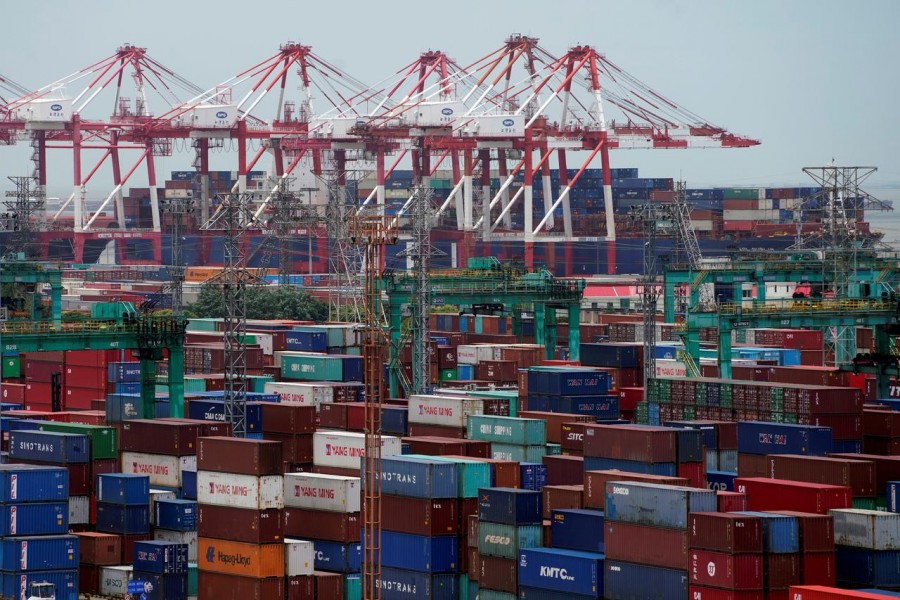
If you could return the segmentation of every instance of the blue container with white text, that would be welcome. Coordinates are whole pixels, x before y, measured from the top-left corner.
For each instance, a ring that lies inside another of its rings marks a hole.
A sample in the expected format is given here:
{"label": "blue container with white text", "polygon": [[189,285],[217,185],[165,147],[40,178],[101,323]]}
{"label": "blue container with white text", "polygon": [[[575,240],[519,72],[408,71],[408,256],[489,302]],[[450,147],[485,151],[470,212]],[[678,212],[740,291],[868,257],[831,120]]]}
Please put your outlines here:
{"label": "blue container with white text", "polygon": [[88,436],[84,435],[55,432],[33,431],[19,431],[9,432],[9,456],[17,461],[39,461],[64,464],[87,463],[90,459],[90,448]]}
{"label": "blue container with white text", "polygon": [[68,527],[69,505],[67,500],[63,502],[48,502],[0,505],[0,536],[62,535],[68,533]]}
{"label": "blue container with white text", "polygon": [[604,582],[604,597],[608,600],[646,600],[652,598],[656,600],[683,600],[688,597],[689,580],[687,571],[618,561],[607,560],[605,565]]}
{"label": "blue container with white text", "polygon": [[551,536],[553,547],[588,552],[601,553],[605,552],[604,535],[604,527],[605,517],[603,511],[581,509],[552,510],[551,523]]}
{"label": "blue container with white text", "polygon": [[47,536],[10,537],[0,540],[0,570],[13,572],[43,570],[77,569],[79,565],[79,540],[77,536],[71,535],[49,535]]}
{"label": "blue container with white text", "polygon": [[552,548],[531,548],[520,550],[518,561],[518,584],[521,586],[565,592],[598,598],[603,596],[603,568],[604,558],[602,554]]}
{"label": "blue container with white text", "polygon": [[68,500],[69,483],[68,470],[64,467],[18,464],[2,464],[0,470],[0,502],[13,503],[42,502],[60,500]]}

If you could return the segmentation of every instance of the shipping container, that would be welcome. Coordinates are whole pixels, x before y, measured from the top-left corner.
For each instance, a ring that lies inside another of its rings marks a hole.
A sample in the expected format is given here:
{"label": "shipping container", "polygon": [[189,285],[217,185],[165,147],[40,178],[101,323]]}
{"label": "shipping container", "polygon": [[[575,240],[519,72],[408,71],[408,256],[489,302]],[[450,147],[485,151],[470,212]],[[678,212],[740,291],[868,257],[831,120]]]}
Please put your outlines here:
{"label": "shipping container", "polygon": [[78,539],[79,563],[103,566],[120,564],[121,556],[121,539],[118,535],[93,532],[79,532],[74,534]]}
{"label": "shipping container", "polygon": [[90,450],[87,436],[66,433],[35,431],[19,431],[9,431],[9,457],[18,461],[36,461],[51,462],[60,464],[77,463],[87,463],[90,459]]}
{"label": "shipping container", "polygon": [[134,546],[133,566],[136,571],[164,574],[186,574],[188,567],[188,546],[184,544],[154,540],[137,542]]}
{"label": "shipping container", "polygon": [[284,478],[284,500],[285,506],[311,510],[351,513],[358,513],[360,509],[360,478],[310,473],[285,473]]}
{"label": "shipping container", "polygon": [[68,496],[68,473],[65,468],[39,465],[9,464],[0,464],[0,502],[42,502],[58,500],[66,500]]}
{"label": "shipping container", "polygon": [[761,478],[748,478],[740,477],[735,480],[736,491],[748,494],[748,504],[751,511],[788,510],[825,514],[831,509],[852,507],[852,495],[849,487]]}
{"label": "shipping container", "polygon": [[250,475],[223,473],[208,471],[198,471],[198,502],[202,504],[210,504],[257,510],[263,510],[271,508],[284,508],[284,485],[282,476],[269,475],[257,477]]}
{"label": "shipping container", "polygon": [[502,598],[509,594],[515,597],[518,587],[517,559],[510,559],[478,554],[477,563],[477,577],[479,584],[479,597],[489,597]]}
{"label": "shipping container", "polygon": [[479,415],[484,413],[484,403],[481,399],[462,396],[458,397],[433,395],[413,395],[409,397],[409,423],[415,423],[462,428],[467,426],[468,415]]}
{"label": "shipping container", "polygon": [[828,511],[834,520],[834,543],[838,545],[882,551],[893,550],[900,550],[900,514],[860,509],[836,509]]}
{"label": "shipping container", "polygon": [[541,493],[537,491],[507,488],[484,488],[479,491],[478,502],[478,514],[480,520],[514,525],[529,524],[539,524],[543,522]]}
{"label": "shipping container", "polygon": [[456,571],[459,562],[458,555],[459,545],[457,536],[425,536],[389,531],[382,531],[382,562],[384,566],[432,573]]}
{"label": "shipping container", "polygon": [[754,590],[763,588],[763,554],[734,554],[704,550],[691,550],[689,569],[691,583],[699,585],[740,590]]}
{"label": "shipping container", "polygon": [[434,574],[387,567],[383,567],[380,578],[376,581],[376,585],[381,592],[381,597],[386,600],[463,600],[459,593],[459,579],[457,575],[448,573]]}
{"label": "shipping container", "polygon": [[688,531],[690,535],[689,545],[693,549],[700,549],[734,553],[763,553],[763,528],[761,519],[753,516],[730,514],[719,512],[694,512],[689,515]]}
{"label": "shipping container", "polygon": [[148,600],[178,600],[185,597],[187,593],[187,573],[177,574],[161,574],[142,571],[135,569],[133,572],[133,577],[131,585],[135,585],[135,582],[143,582],[143,591],[142,595]]}
{"label": "shipping container", "polygon": [[150,499],[150,482],[148,476],[125,473],[98,474],[96,485],[96,491],[97,501],[110,504],[135,505],[149,505]]}
{"label": "shipping container", "polygon": [[603,576],[604,564],[603,555],[599,554],[551,548],[534,548],[520,550],[518,561],[518,581],[521,586],[567,592],[598,598],[603,596]]}
{"label": "shipping container", "polygon": [[790,597],[794,600],[846,600],[850,599],[871,600],[884,600],[885,596],[882,592],[882,590],[870,591],[839,589],[832,587],[817,585],[805,585],[801,586],[791,586],[790,591]]}
{"label": "shipping container", "polygon": [[200,537],[198,543],[199,570],[256,578],[283,577],[285,565],[284,543],[280,543],[259,545],[212,538]]}
{"label": "shipping container", "polygon": [[283,474],[282,463],[282,447],[280,443],[262,440],[227,437],[202,437],[197,440],[197,471],[211,471],[259,476],[270,475],[279,475]]}
{"label": "shipping container", "polygon": [[73,568],[68,570],[42,571],[31,571],[18,573],[2,572],[0,576],[0,593],[5,598],[15,598],[19,600],[27,600],[29,591],[32,583],[50,583],[55,586],[55,600],[78,600],[78,570]]}
{"label": "shipping container", "polygon": [[122,438],[120,442],[121,450],[126,451],[177,456],[193,455],[197,453],[197,440],[199,433],[199,425],[189,422],[142,419],[128,420],[122,424]]}
{"label": "shipping container", "polygon": [[800,551],[799,523],[797,518],[789,515],[770,512],[744,511],[735,514],[762,518],[763,544],[764,552],[771,553],[796,553]]}
{"label": "shipping container", "polygon": [[40,423],[40,430],[47,431],[87,435],[90,439],[91,458],[95,460],[100,459],[117,459],[119,449],[117,428],[106,426],[99,426],[71,423],[49,422]]}
{"label": "shipping container", "polygon": [[687,486],[689,481],[685,478],[650,475],[616,470],[585,470],[583,479],[584,491],[584,504],[586,508],[596,508],[601,510],[605,507],[606,483],[612,481],[637,481],[662,485]]}
{"label": "shipping container", "polygon": [[290,539],[286,538],[284,541],[284,553],[285,577],[291,577],[309,575],[313,575],[315,557],[314,546],[312,542],[304,540]]}
{"label": "shipping container", "polygon": [[154,525],[159,528],[180,531],[195,531],[197,527],[197,502],[192,500],[172,499],[165,500],[157,500],[153,503]]}
{"label": "shipping container", "polygon": [[123,473],[149,478],[149,485],[174,488],[181,487],[183,483],[183,472],[188,471],[196,471],[196,455],[178,456],[132,452],[122,452],[121,465]]}
{"label": "shipping container", "polygon": [[478,550],[481,555],[490,556],[515,560],[518,556],[517,551],[524,548],[541,547],[543,538],[543,530],[541,525],[512,525],[500,523],[494,523],[487,521],[479,521],[478,528]]}
{"label": "shipping container", "polygon": [[[313,434],[313,444],[314,464],[318,466],[360,470],[365,449],[365,435],[360,433],[330,431],[326,432],[320,431]],[[400,438],[389,436],[382,436],[382,458],[401,454],[401,445]]]}
{"label": "shipping container", "polygon": [[[285,593],[284,577],[274,577],[262,579],[216,573],[201,570],[198,574],[198,598],[215,598],[219,600],[267,600],[283,598]],[[328,598],[328,600],[344,600],[340,597],[324,596],[320,598]]]}
{"label": "shipping container", "polygon": [[825,515],[792,511],[773,511],[773,513],[792,517],[797,519],[800,539],[800,551],[804,553],[810,553],[829,552],[833,551],[835,542],[834,527],[834,519],[831,514]]}
{"label": "shipping container", "polygon": [[284,537],[284,526],[283,511],[276,509],[256,510],[206,504],[200,503],[198,507],[198,534],[204,537],[224,539],[249,543],[262,544],[282,541]]}
{"label": "shipping container", "polygon": [[851,487],[853,497],[876,497],[875,464],[869,461],[856,461],[848,459],[791,455],[773,455],[768,457],[768,467],[767,476],[772,478]]}
{"label": "shipping container", "polygon": [[128,591],[128,582],[133,578],[133,566],[105,566],[100,569],[100,594],[107,597],[123,598]]}
{"label": "shipping container", "polygon": [[684,529],[671,529],[638,525],[631,523],[606,521],[604,533],[605,554],[608,559],[675,569],[686,569],[688,565],[688,532]]}
{"label": "shipping container", "polygon": [[77,568],[79,563],[79,538],[72,535],[55,535],[51,536],[17,537],[9,537],[0,541],[0,567],[4,571],[16,572],[40,570],[48,570],[71,569]]}
{"label": "shipping container", "polygon": [[456,495],[461,498],[477,498],[479,488],[492,487],[491,465],[476,457],[446,456],[428,456],[414,455],[418,458],[426,458],[436,461],[453,463],[457,471],[457,481],[458,487]]}
{"label": "shipping container", "polygon": [[[428,458],[412,458],[408,456],[397,456],[393,457],[383,457],[381,461],[381,490],[382,494],[434,499],[441,498],[457,498],[458,490],[457,469],[455,464],[432,460]],[[363,490],[367,484],[364,478],[361,483]]]}
{"label": "shipping container", "polygon": [[866,549],[836,546],[836,578],[838,583],[843,586],[864,586],[894,588],[900,587],[900,551],[877,551]]}
{"label": "shipping container", "polygon": [[186,545],[188,558],[189,563],[195,563],[198,559],[198,536],[196,531],[181,531],[157,528],[153,528],[153,540]]}
{"label": "shipping container", "polygon": [[362,561],[362,546],[358,543],[343,544],[336,542],[321,540],[313,540],[315,553],[315,570],[324,570],[345,573],[360,573]]}
{"label": "shipping container", "polygon": [[772,454],[782,454],[823,456],[831,451],[832,443],[830,428],[811,425],[795,425],[779,423],[747,422],[738,422],[738,453],[763,455]]}
{"label": "shipping container", "polygon": [[485,415],[469,415],[467,427],[469,438],[505,444],[511,444],[521,446],[531,445],[536,446],[546,444],[546,422],[536,419],[523,419],[512,417],[491,416]]}
{"label": "shipping container", "polygon": [[147,534],[150,530],[150,511],[149,504],[139,505],[109,504],[98,502],[96,506],[96,531],[126,535],[139,534]]}
{"label": "shipping container", "polygon": [[579,551],[604,553],[604,513],[600,511],[580,509],[558,509],[552,511],[551,526],[551,537],[554,547]]}
{"label": "shipping container", "polygon": [[585,456],[650,463],[675,463],[677,459],[676,432],[670,428],[641,426],[607,425],[592,425],[585,428],[584,448]]}
{"label": "shipping container", "polygon": [[660,527],[683,529],[687,527],[689,512],[715,512],[717,507],[716,493],[712,491],[686,487],[655,485],[638,482],[609,482],[606,487],[605,514],[607,521],[618,521]]}
{"label": "shipping container", "polygon": [[[382,527],[387,530],[424,536],[454,535],[459,532],[461,515],[460,510],[460,501],[454,498],[431,499],[386,495],[382,497]],[[359,525],[355,532],[359,535]]]}

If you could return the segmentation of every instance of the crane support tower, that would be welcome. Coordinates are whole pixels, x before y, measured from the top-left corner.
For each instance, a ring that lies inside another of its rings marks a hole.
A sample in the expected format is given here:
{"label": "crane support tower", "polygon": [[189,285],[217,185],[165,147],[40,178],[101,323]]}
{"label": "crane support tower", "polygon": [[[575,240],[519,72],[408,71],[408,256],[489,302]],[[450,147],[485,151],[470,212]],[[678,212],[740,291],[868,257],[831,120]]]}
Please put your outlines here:
{"label": "crane support tower", "polygon": [[1,222],[0,229],[13,233],[9,238],[8,253],[27,257],[30,253],[34,235],[40,228],[40,220],[45,207],[45,199],[43,189],[39,186],[33,188],[34,179],[30,177],[8,177],[16,189],[6,192],[7,199],[4,203],[6,210]]}
{"label": "crane support tower", "polygon": [[194,207],[193,198],[185,196],[183,197],[165,197],[161,204],[163,211],[171,216],[171,263],[167,268],[170,279],[171,307],[173,314],[180,315],[183,308],[183,287],[185,276],[185,266],[182,251],[182,231],[185,224],[185,219],[192,215]]}

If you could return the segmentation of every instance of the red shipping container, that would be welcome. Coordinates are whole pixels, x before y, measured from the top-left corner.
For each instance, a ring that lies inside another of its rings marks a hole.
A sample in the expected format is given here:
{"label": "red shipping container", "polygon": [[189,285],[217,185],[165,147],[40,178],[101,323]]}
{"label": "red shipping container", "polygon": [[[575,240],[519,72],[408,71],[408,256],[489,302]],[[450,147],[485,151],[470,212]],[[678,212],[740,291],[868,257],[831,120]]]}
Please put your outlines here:
{"label": "red shipping container", "polygon": [[63,406],[67,409],[87,410],[91,409],[93,400],[105,396],[105,390],[95,388],[91,389],[72,387],[67,385],[62,396],[62,400]]}
{"label": "red shipping container", "polygon": [[459,532],[461,523],[466,521],[461,517],[459,500],[454,498],[427,499],[388,495],[384,495],[382,499],[382,525],[386,530],[425,536],[455,535]]}
{"label": "red shipping container", "polygon": [[543,464],[547,467],[547,485],[583,485],[584,471],[584,457],[560,455],[545,455],[542,460]]}
{"label": "red shipping container", "polygon": [[798,521],[800,540],[800,550],[805,553],[814,552],[834,552],[834,524],[832,515],[826,515],[793,511],[784,511],[780,510],[775,513],[796,517]]}
{"label": "red shipping container", "polygon": [[676,441],[676,432],[670,428],[643,426],[592,425],[585,428],[584,451],[585,456],[592,456],[655,463],[668,463],[677,462]]}
{"label": "red shipping container", "polygon": [[352,402],[344,404],[346,407],[346,427],[348,431],[364,431],[366,418],[365,413],[365,404],[361,402]]}
{"label": "red shipping container", "polygon": [[[122,555],[118,564],[130,564],[133,562],[134,554],[134,546],[136,542],[148,541],[152,539],[152,535],[148,534],[136,534],[132,535],[121,535],[121,549]],[[92,522],[95,522],[95,518],[92,514]]]}
{"label": "red shipping container", "polygon": [[900,480],[900,456],[881,456],[872,454],[832,453],[828,457],[848,458],[854,460],[862,460],[875,462],[876,490],[886,490],[888,481]]}
{"label": "red shipping container", "polygon": [[[198,597],[209,598],[215,598],[219,600],[265,600],[280,599],[285,597],[285,579],[281,577],[273,577],[262,579],[216,573],[205,571],[198,571]],[[341,596],[333,596],[317,595],[318,600],[343,600],[343,589],[341,589]],[[338,580],[342,585],[342,579],[338,574]]]}
{"label": "red shipping container", "polygon": [[285,586],[286,600],[315,600],[315,577],[311,575],[299,576],[285,577]]}
{"label": "red shipping container", "polygon": [[107,384],[107,371],[105,367],[70,366],[68,363],[65,367],[65,380],[68,386],[97,389],[105,389]]}
{"label": "red shipping container", "polygon": [[663,485],[688,486],[688,481],[683,478],[633,473],[616,470],[600,470],[596,471],[585,471],[583,483],[584,495],[584,508],[605,509],[605,502],[606,484],[611,481],[623,481],[642,482]]}
{"label": "red shipping container", "polygon": [[580,509],[584,507],[584,485],[547,485],[542,488],[543,519],[550,519],[552,516],[552,511],[556,510],[573,508]]}
{"label": "red shipping container", "polygon": [[[103,370],[105,374],[109,359],[105,350],[78,350],[74,351],[65,351],[64,361],[67,366],[79,366],[99,368]],[[116,358],[113,360],[117,361],[120,359]]]}
{"label": "red shipping container", "polygon": [[737,590],[723,589],[694,585],[689,585],[689,597],[693,600],[765,600],[765,595],[763,591],[753,590]]}
{"label": "red shipping container", "polygon": [[414,423],[409,423],[408,429],[410,437],[438,437],[445,438],[464,439],[466,435],[466,427],[458,428],[446,426],[433,425]]}
{"label": "red shipping container", "polygon": [[414,436],[402,438],[402,442],[409,445],[411,454],[424,454],[436,456],[453,455],[467,455],[466,441],[460,439],[444,438],[432,436]]}
{"label": "red shipping container", "polygon": [[330,467],[313,465],[310,472],[321,474],[335,475],[351,477],[359,477],[360,473],[360,469],[353,469],[334,467]]}
{"label": "red shipping container", "polygon": [[738,475],[741,477],[768,477],[768,461],[766,455],[759,455],[742,453],[738,453],[737,458],[737,463]]}
{"label": "red shipping container", "polygon": [[449,346],[438,346],[437,349],[438,364],[440,369],[457,369],[457,351],[455,347]]}
{"label": "red shipping container", "polygon": [[800,557],[801,565],[801,574],[803,585],[819,585],[834,586],[836,582],[836,577],[835,554],[833,550],[826,552],[814,552],[801,553]]}
{"label": "red shipping container", "polygon": [[165,422],[175,422],[188,423],[197,425],[199,429],[198,433],[198,437],[231,437],[231,424],[226,422],[218,421],[211,421],[195,419],[168,417],[156,419]]}
{"label": "red shipping container", "polygon": [[120,450],[175,456],[182,456],[193,455],[197,453],[197,439],[199,435],[199,425],[175,421],[166,421],[146,419],[135,419],[123,423],[120,444]]}
{"label": "red shipping container", "polygon": [[[832,429],[832,438],[836,440],[857,440],[863,438],[862,419],[862,415],[858,412],[851,414],[830,414],[811,416],[809,420],[810,424],[828,427]],[[861,409],[861,396],[858,395],[860,402]]]}
{"label": "red shipping container", "polygon": [[119,535],[94,532],[84,532],[75,534],[79,539],[79,562],[84,564],[104,566],[112,566],[120,564],[122,554],[121,547],[121,539]]}
{"label": "red shipping container", "polygon": [[875,480],[875,466],[873,462],[847,459],[796,455],[770,455],[766,458],[768,462],[767,477],[771,478],[850,487],[854,497],[867,498],[876,497]]}
{"label": "red shipping container", "polygon": [[256,476],[271,475],[281,475],[282,455],[282,447],[280,443],[265,440],[219,437],[199,437],[197,447],[197,466],[198,470],[252,475]]}
{"label": "red shipping container", "polygon": [[724,490],[717,490],[717,508],[719,512],[739,512],[748,510],[748,498],[746,494],[736,492],[732,492]]}
{"label": "red shipping container", "polygon": [[470,581],[478,582],[480,571],[480,560],[477,547],[473,548],[468,548],[466,552],[466,562],[467,572]]}
{"label": "red shipping container", "polygon": [[883,409],[865,409],[863,412],[863,428],[865,436],[886,437],[884,438],[900,437],[900,411],[894,411]]}
{"label": "red shipping container", "polygon": [[[271,509],[260,511],[213,505],[198,504],[197,526],[198,536],[250,543],[261,544],[278,542],[284,539],[284,525],[283,510]],[[127,559],[122,562],[127,563]]]}
{"label": "red shipping container", "polygon": [[704,463],[699,462],[695,463],[677,463],[677,475],[688,480],[691,487],[700,488],[706,488],[706,471]]}
{"label": "red shipping container", "polygon": [[574,451],[583,454],[585,424],[568,422],[561,424],[561,438],[560,442],[562,451]]}
{"label": "red shipping container", "polygon": [[481,587],[506,592],[512,594],[517,594],[517,561],[512,559],[507,559],[490,556],[479,555],[478,581]]}
{"label": "red shipping container", "polygon": [[852,497],[850,489],[846,487],[771,479],[738,477],[735,481],[736,491],[748,493],[750,511],[789,510],[826,514],[831,509],[852,507]]}
{"label": "red shipping container", "polygon": [[25,396],[26,384],[22,383],[14,383],[3,381],[2,388],[2,402],[17,404],[24,404],[25,400]]}
{"label": "red shipping container", "polygon": [[900,456],[900,437],[896,438],[885,438],[881,437],[865,436],[863,439],[863,448],[866,453],[877,454],[887,456]]}
{"label": "red shipping container", "polygon": [[78,570],[78,592],[81,594],[100,594],[100,575],[101,567],[87,564],[80,564]]}
{"label": "red shipping container", "polygon": [[681,570],[687,570],[689,553],[688,532],[684,530],[658,528],[628,523],[607,521],[605,525],[604,538],[606,559],[616,560]]}
{"label": "red shipping container", "polygon": [[718,512],[720,513],[690,513],[688,521],[689,542],[691,549],[702,549],[730,553],[763,553],[763,540],[762,521],[760,517]]}
{"label": "red shipping container", "polygon": [[701,585],[732,589],[743,589],[754,590],[763,588],[763,554],[732,554],[703,550],[691,550],[688,571],[690,582]]}
{"label": "red shipping container", "polygon": [[361,525],[360,513],[342,513],[327,511],[320,511],[286,507],[283,516],[284,523],[283,527],[284,537],[304,539],[318,539],[343,543],[359,542]]}
{"label": "red shipping container", "polygon": [[262,429],[264,433],[300,434],[307,433],[314,433],[316,429],[316,408],[312,406],[272,403],[265,403],[262,407]]}
{"label": "red shipping container", "polygon": [[264,438],[269,441],[280,442],[282,446],[282,461],[288,463],[297,464],[312,463],[313,459],[313,435],[309,434],[300,434],[296,435],[288,434],[267,433]]}
{"label": "red shipping container", "polygon": [[30,359],[25,363],[24,372],[27,381],[31,382],[48,383],[52,381],[53,374],[59,374],[61,385],[65,380],[65,366],[63,363],[51,362],[38,362]]}
{"label": "red shipping container", "polygon": [[541,411],[519,411],[517,416],[522,418],[540,419],[546,421],[546,437],[548,443],[561,443],[563,438],[563,430],[562,426],[567,423],[595,423],[595,419],[588,415],[583,415],[564,413],[557,413]]}
{"label": "red shipping container", "polygon": [[329,429],[347,430],[347,403],[328,403],[320,405],[318,414],[319,420],[319,427]]}
{"label": "red shipping container", "polygon": [[67,422],[71,423],[103,426],[101,425],[106,425],[106,417],[104,411],[92,410],[85,410],[83,411],[73,411],[68,414]]}
{"label": "red shipping container", "polygon": [[643,401],[644,397],[644,389],[641,387],[619,387],[619,406],[620,410],[631,411],[635,410],[638,403]]}
{"label": "red shipping container", "polygon": [[801,574],[801,562],[799,553],[792,554],[770,553],[766,553],[764,557],[764,584],[766,590],[783,590],[788,588],[792,585],[796,585],[802,583]]}

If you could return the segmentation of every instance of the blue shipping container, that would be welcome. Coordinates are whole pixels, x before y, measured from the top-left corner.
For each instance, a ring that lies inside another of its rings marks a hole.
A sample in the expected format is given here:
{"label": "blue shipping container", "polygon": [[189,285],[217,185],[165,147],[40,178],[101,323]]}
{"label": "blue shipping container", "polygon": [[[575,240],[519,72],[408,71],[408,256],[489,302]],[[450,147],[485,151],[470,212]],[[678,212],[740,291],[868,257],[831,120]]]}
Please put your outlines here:
{"label": "blue shipping container", "polygon": [[458,536],[436,536],[432,537],[387,531],[382,531],[382,560],[383,566],[430,573],[455,572],[459,563],[458,557],[459,541]]}
{"label": "blue shipping container", "polygon": [[327,571],[347,573],[359,573],[362,561],[362,546],[358,543],[344,544],[337,542],[318,540],[312,540],[314,545],[315,561],[315,569]]}
{"label": "blue shipping container", "polygon": [[533,368],[528,370],[528,387],[529,393],[555,395],[604,395],[608,393],[610,382],[608,373],[603,371],[580,369],[563,369]]}
{"label": "blue shipping container", "polygon": [[684,429],[676,429],[676,440],[677,460],[680,463],[693,462],[702,462],[704,455],[703,433],[699,430],[690,428]]}
{"label": "blue shipping container", "polygon": [[603,597],[603,555],[601,554],[551,548],[534,548],[520,550],[518,564],[518,582],[521,586],[553,590],[595,597]]}
{"label": "blue shipping container", "polygon": [[557,396],[547,395],[529,394],[528,401],[529,410],[535,410],[593,416],[597,419],[616,419],[619,415],[618,396],[612,395]]}
{"label": "blue shipping container", "polygon": [[707,471],[707,488],[716,491],[734,491],[734,481],[737,475],[736,473],[721,471]]}
{"label": "blue shipping container", "polygon": [[636,368],[641,360],[643,349],[643,344],[619,343],[582,343],[580,347],[580,357],[582,364],[589,366],[624,368]]}
{"label": "blue shipping container", "polygon": [[69,483],[67,468],[40,465],[6,464],[0,466],[0,502],[43,502],[55,500],[68,500]]}
{"label": "blue shipping container", "polygon": [[520,485],[522,489],[536,491],[540,492],[547,483],[547,466],[540,463],[520,463]]}
{"label": "blue shipping container", "polygon": [[62,535],[68,533],[68,524],[69,508],[68,501],[62,502],[48,502],[0,505],[0,536]]}
{"label": "blue shipping container", "polygon": [[664,423],[664,427],[687,428],[695,429],[702,432],[702,444],[708,449],[718,449],[717,436],[717,428],[713,425],[695,423],[688,421],[669,421]]}
{"label": "blue shipping container", "polygon": [[541,492],[531,490],[508,488],[484,488],[479,490],[479,509],[478,513],[479,519],[486,521],[516,525],[527,524],[542,524],[542,499]]}
{"label": "blue shipping container", "polygon": [[830,428],[811,425],[800,425],[759,422],[739,422],[737,426],[738,444],[738,452],[742,453],[762,455],[773,454],[796,454],[816,456],[823,456],[832,451],[832,437]]}
{"label": "blue shipping container", "polygon": [[688,597],[688,571],[670,569],[638,564],[607,560],[605,565],[604,588],[604,597],[608,600],[645,600],[651,598],[655,600],[683,600]]}
{"label": "blue shipping container", "polygon": [[182,473],[182,495],[184,499],[197,500],[197,472],[185,470]]}
{"label": "blue shipping container", "polygon": [[195,531],[197,527],[197,502],[192,500],[170,499],[157,500],[154,504],[154,525],[159,528],[180,531]]}
{"label": "blue shipping container", "polygon": [[552,510],[551,527],[551,537],[554,547],[587,552],[601,553],[605,552],[604,535],[604,512],[595,510],[575,509]]}
{"label": "blue shipping container", "polygon": [[900,481],[889,481],[887,487],[887,506],[889,511],[896,513],[900,513],[900,499],[897,498],[900,496]]}
{"label": "blue shipping container", "polygon": [[449,573],[433,574],[389,567],[383,567],[378,585],[381,591],[383,600],[456,600],[460,598],[459,593],[460,580],[458,575]]}
{"label": "blue shipping container", "polygon": [[326,352],[327,346],[327,334],[323,331],[295,331],[286,331],[285,338],[285,345],[287,351]]}
{"label": "blue shipping container", "polygon": [[595,596],[587,596],[583,595],[544,589],[525,587],[519,586],[517,600],[585,600],[595,598]]}
{"label": "blue shipping container", "polygon": [[155,541],[140,541],[134,543],[133,556],[133,565],[135,570],[161,574],[186,574],[188,569],[188,545],[174,542],[153,540]]}
{"label": "blue shipping container", "polygon": [[584,457],[584,470],[608,470],[613,469],[630,472],[666,476],[673,477],[677,476],[677,463],[646,463],[642,462],[598,457]]}
{"label": "blue shipping container", "polygon": [[187,596],[187,574],[164,574],[135,570],[132,575],[132,581],[144,582],[144,593],[131,596],[145,600],[184,600]]}
{"label": "blue shipping container", "polygon": [[[225,422],[225,406],[223,400],[209,399],[203,400],[191,400],[188,404],[188,418],[200,420]],[[262,405],[257,402],[249,402],[250,395],[248,393],[248,401],[245,415],[247,431],[258,432],[262,430]]]}
{"label": "blue shipping container", "polygon": [[79,565],[79,541],[77,536],[71,535],[56,535],[54,536],[12,537],[0,540],[0,570],[13,572],[39,570],[77,569]]}
{"label": "blue shipping container", "polygon": [[406,436],[408,432],[408,408],[404,406],[384,406],[381,411],[381,421],[383,433],[402,436]]}
{"label": "blue shipping container", "polygon": [[96,527],[97,531],[127,535],[134,534],[144,534],[150,531],[149,499],[146,505],[133,505],[113,504],[98,502],[96,512]]}
{"label": "blue shipping container", "polygon": [[107,381],[111,383],[130,382],[140,382],[141,376],[141,367],[139,362],[115,362],[108,364],[107,371]]}
{"label": "blue shipping container", "polygon": [[800,548],[799,533],[799,523],[797,518],[785,515],[781,515],[765,512],[748,511],[735,513],[744,515],[760,517],[762,521],[763,544],[765,552],[774,553],[798,553]]}
{"label": "blue shipping container", "polygon": [[862,585],[884,587],[900,587],[900,550],[882,551],[836,546],[835,562],[836,566],[836,577],[839,584],[850,585]]}
{"label": "blue shipping container", "polygon": [[34,431],[12,431],[9,435],[9,451],[10,457],[17,460],[50,462],[63,464],[86,463],[90,461],[90,449],[88,437],[84,435],[54,432]]}
{"label": "blue shipping container", "polygon": [[97,501],[108,504],[137,505],[149,506],[149,476],[143,475],[120,473],[110,473],[97,475],[96,490]]}
{"label": "blue shipping container", "polygon": [[0,573],[0,593],[6,598],[13,598],[24,600],[28,598],[29,591],[32,583],[39,583],[46,582],[55,585],[55,600],[77,600],[79,592],[78,583],[78,569],[72,570],[40,571],[33,571],[18,573],[12,573],[6,572]]}
{"label": "blue shipping container", "polygon": [[717,499],[715,491],[677,486],[657,485],[638,482],[610,482],[606,484],[605,505],[605,516],[607,520],[674,529],[686,529],[690,512],[715,512],[717,508]]}
{"label": "blue shipping container", "polygon": [[[457,468],[455,464],[420,458],[400,457],[383,457],[381,468],[381,482],[382,492],[386,494],[431,499],[457,497],[458,482],[457,477]],[[364,477],[361,485],[367,485]]]}

